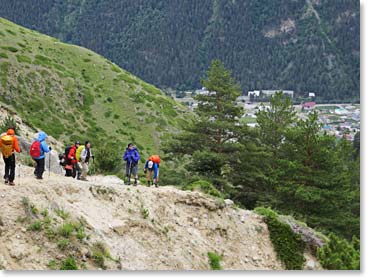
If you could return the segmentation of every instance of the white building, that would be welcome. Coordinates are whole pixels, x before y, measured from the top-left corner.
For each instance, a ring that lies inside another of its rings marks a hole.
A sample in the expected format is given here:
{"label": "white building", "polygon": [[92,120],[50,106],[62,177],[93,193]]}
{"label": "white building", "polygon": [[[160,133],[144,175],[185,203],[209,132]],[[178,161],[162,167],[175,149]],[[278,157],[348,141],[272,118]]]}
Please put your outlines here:
{"label": "white building", "polygon": [[253,91],[249,91],[248,93],[248,97],[251,97],[251,95],[257,97],[261,96],[260,95],[260,91],[259,90],[255,90]]}

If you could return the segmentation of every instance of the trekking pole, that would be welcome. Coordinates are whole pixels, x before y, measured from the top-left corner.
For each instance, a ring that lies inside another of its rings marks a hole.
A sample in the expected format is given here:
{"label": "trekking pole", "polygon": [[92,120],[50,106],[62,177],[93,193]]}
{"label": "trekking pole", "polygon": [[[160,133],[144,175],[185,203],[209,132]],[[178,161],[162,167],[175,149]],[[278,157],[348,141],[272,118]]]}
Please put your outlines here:
{"label": "trekking pole", "polygon": [[49,176],[48,176],[50,179],[50,175],[51,161],[51,150],[49,153]]}
{"label": "trekking pole", "polygon": [[132,161],[130,161],[129,170],[128,180],[128,184],[130,185],[131,179],[131,173],[132,165]]}
{"label": "trekking pole", "polygon": [[[20,160],[20,155],[19,153],[19,157],[18,161],[19,159],[18,168],[18,172],[19,186],[21,184],[20,180],[21,180],[20,176],[21,176],[20,172],[21,170],[20,165],[21,167]],[[15,155],[14,158],[15,160]]]}

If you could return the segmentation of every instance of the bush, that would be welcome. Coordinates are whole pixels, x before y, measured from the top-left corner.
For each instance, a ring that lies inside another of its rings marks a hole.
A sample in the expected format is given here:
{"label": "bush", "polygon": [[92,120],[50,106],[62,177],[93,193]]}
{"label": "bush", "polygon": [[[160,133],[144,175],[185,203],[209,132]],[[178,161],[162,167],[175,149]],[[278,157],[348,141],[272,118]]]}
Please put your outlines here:
{"label": "bush", "polygon": [[289,225],[278,220],[278,216],[275,212],[268,208],[259,207],[255,209],[257,213],[264,216],[270,233],[270,238],[278,257],[283,263],[288,270],[299,270],[303,269],[303,265],[305,260],[303,256],[305,245],[300,235],[293,232]]}
{"label": "bush", "polygon": [[222,265],[221,267],[220,262],[222,258],[217,254],[213,252],[208,252],[207,254],[209,259],[209,263],[212,270],[222,270]]}
{"label": "bush", "polygon": [[213,186],[213,184],[207,181],[203,180],[199,180],[190,184],[183,189],[188,190],[194,191],[197,190],[202,192],[213,196],[216,197],[222,198],[222,194]]}
{"label": "bush", "polygon": [[78,267],[77,267],[75,259],[71,256],[69,256],[66,260],[62,262],[60,269],[61,270],[78,270]]}
{"label": "bush", "polygon": [[323,247],[318,249],[317,256],[321,264],[325,269],[334,270],[360,270],[360,241],[354,237],[351,243],[344,239],[339,237],[332,233],[329,236],[329,241]]}

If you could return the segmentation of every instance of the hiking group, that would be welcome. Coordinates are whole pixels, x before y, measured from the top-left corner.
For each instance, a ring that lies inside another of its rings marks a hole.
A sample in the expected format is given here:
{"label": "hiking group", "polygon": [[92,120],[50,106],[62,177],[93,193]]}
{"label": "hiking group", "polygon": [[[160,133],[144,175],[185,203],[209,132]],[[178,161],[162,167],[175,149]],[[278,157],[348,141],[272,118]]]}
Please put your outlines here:
{"label": "hiking group", "polygon": [[[73,145],[66,147],[65,152],[59,155],[59,163],[65,170],[65,176],[76,178],[83,181],[87,181],[87,175],[89,171],[89,163],[91,159],[94,161],[94,156],[92,152],[90,141],[85,141],[84,146],[77,140]],[[9,127],[6,133],[0,134],[0,147],[5,165],[5,170],[4,179],[5,183],[14,186],[15,172],[16,163],[15,158],[15,152],[21,153],[17,137],[15,135],[15,127]],[[45,154],[50,152],[53,149],[47,145],[46,141],[47,135],[44,131],[40,131],[37,137],[30,146],[29,154],[36,163],[34,173],[36,179],[42,180],[45,169]],[[126,184],[130,185],[131,174],[134,180],[133,186],[138,184],[138,166],[140,159],[140,155],[138,150],[133,143],[129,143],[122,157],[126,164],[125,172],[127,180]],[[152,155],[147,160],[144,166],[144,173],[146,173],[147,182],[147,186],[150,187],[152,179],[153,178],[152,184],[158,188],[160,156],[156,155]],[[52,162],[49,160],[49,167]],[[49,154],[49,159],[51,158]]]}

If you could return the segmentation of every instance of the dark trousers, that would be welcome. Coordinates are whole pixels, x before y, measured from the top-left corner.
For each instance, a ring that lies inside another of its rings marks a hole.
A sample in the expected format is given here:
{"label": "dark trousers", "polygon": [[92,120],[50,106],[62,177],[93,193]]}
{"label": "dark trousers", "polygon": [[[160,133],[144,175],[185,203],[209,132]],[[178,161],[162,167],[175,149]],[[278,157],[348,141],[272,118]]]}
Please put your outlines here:
{"label": "dark trousers", "polygon": [[73,169],[72,176],[73,178],[77,177],[77,179],[80,179],[81,172],[81,168],[79,167],[78,163],[74,163],[76,164],[73,164]]}
{"label": "dark trousers", "polygon": [[35,159],[36,163],[35,175],[39,178],[42,178],[43,173],[45,169],[45,158],[41,158],[43,159]]}
{"label": "dark trousers", "polygon": [[13,182],[15,177],[15,155],[13,154],[7,158],[3,157],[3,159],[5,163],[5,170],[4,179],[8,179],[11,182]]}

